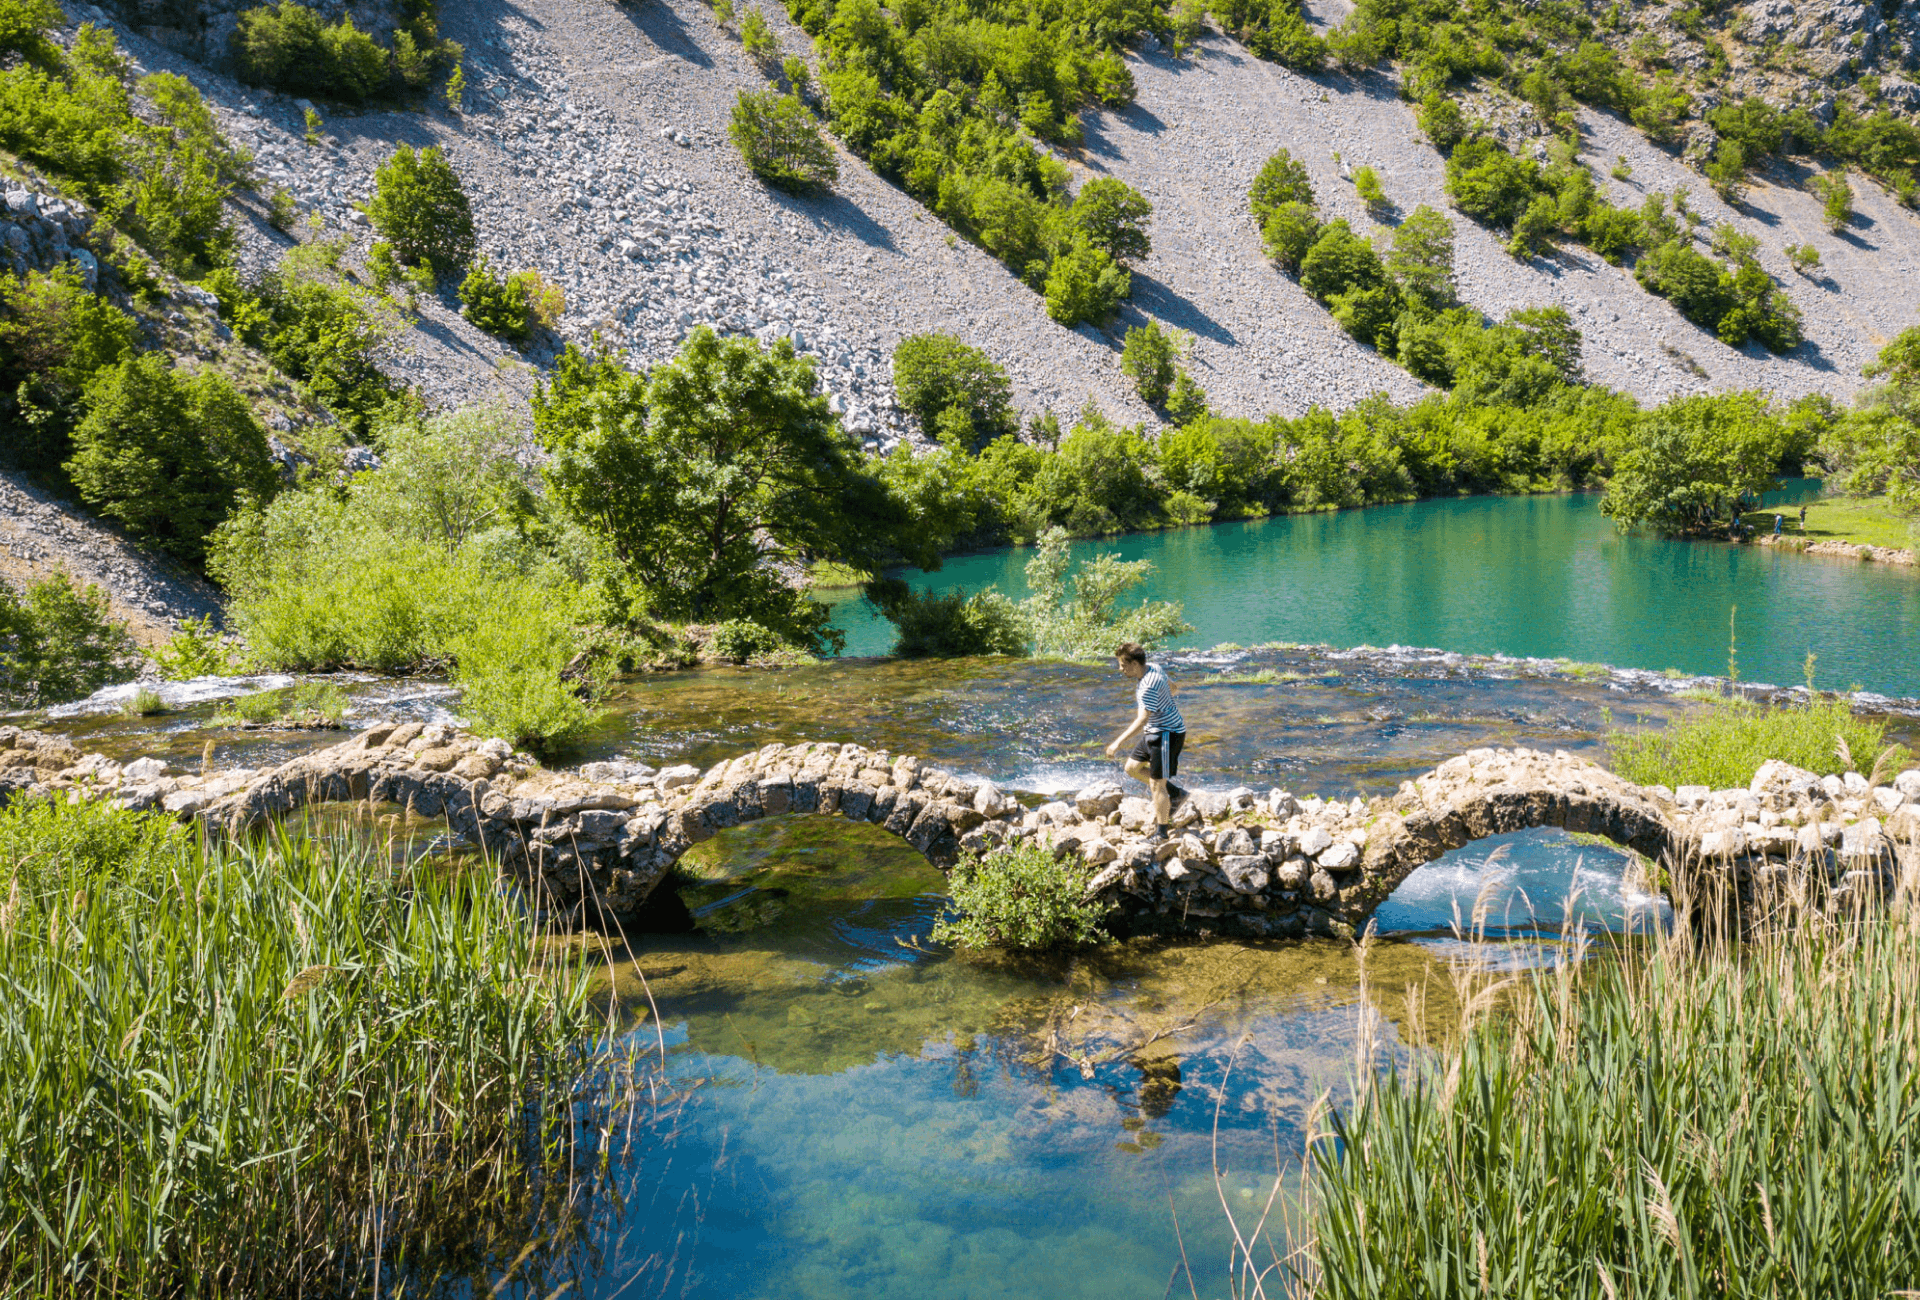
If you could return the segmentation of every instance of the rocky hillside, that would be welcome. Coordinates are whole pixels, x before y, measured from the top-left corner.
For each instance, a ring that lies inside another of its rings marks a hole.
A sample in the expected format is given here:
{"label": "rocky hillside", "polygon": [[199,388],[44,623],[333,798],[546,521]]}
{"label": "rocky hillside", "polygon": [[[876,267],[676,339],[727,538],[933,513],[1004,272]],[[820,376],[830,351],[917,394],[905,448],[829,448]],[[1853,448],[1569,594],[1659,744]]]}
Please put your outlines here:
{"label": "rocky hillside", "polygon": [[[303,144],[302,103],[242,87],[132,33],[126,40],[148,65],[188,73],[215,104],[234,139],[256,150],[268,187],[283,185],[331,225],[364,231],[353,204],[370,193],[373,169],[397,141],[443,144],[477,199],[482,247],[503,267],[535,266],[567,290],[566,336],[583,340],[595,331],[648,362],[669,356],[689,326],[704,321],[761,335],[790,334],[818,357],[851,427],[883,441],[906,431],[889,404],[888,355],[903,334],[943,328],[985,348],[1011,372],[1020,406],[1068,413],[1089,398],[1130,421],[1148,417],[1117,370],[1118,336],[1149,315],[1194,333],[1198,376],[1223,414],[1298,413],[1315,402],[1341,406],[1375,390],[1411,397],[1420,382],[1341,333],[1325,310],[1264,259],[1243,198],[1252,176],[1276,146],[1307,162],[1324,208],[1365,230],[1372,223],[1343,173],[1363,161],[1378,170],[1399,213],[1424,203],[1445,209],[1443,158],[1419,136],[1391,73],[1296,75],[1213,33],[1184,59],[1151,42],[1129,58],[1140,93],[1132,108],[1090,117],[1086,143],[1065,159],[1079,176],[1114,174],[1154,200],[1154,253],[1139,270],[1133,302],[1105,332],[1055,326],[1039,297],[909,198],[845,154],[836,191],[810,200],[771,192],[747,175],[725,133],[736,91],[763,85],[765,77],[699,0],[655,0],[629,5],[536,0],[515,7],[484,0],[446,13],[445,33],[466,45],[466,111],[329,113],[322,147]],[[1696,171],[1613,115],[1582,109],[1590,162],[1617,203],[1685,185],[1708,222],[1728,221],[1760,240],[1760,258],[1806,315],[1807,343],[1785,356],[1724,346],[1617,268],[1575,245],[1525,263],[1508,256],[1496,235],[1455,214],[1462,298],[1493,317],[1515,307],[1564,304],[1584,331],[1591,377],[1648,399],[1704,388],[1759,387],[1787,394],[1852,392],[1861,366],[1920,307],[1920,219],[1857,176],[1854,223],[1830,236],[1804,183],[1811,166],[1780,164],[1761,174],[1738,210],[1716,200]],[[528,388],[514,352],[430,303],[397,357],[397,368],[441,403]],[[787,53],[809,54],[811,42],[773,5],[766,12]],[[1822,253],[1814,279],[1793,273],[1781,249],[1809,241]],[[1343,16],[1331,0],[1313,13],[1324,28]],[[1616,157],[1630,162],[1630,180],[1605,179]],[[1508,142],[1527,152],[1525,115]]]}

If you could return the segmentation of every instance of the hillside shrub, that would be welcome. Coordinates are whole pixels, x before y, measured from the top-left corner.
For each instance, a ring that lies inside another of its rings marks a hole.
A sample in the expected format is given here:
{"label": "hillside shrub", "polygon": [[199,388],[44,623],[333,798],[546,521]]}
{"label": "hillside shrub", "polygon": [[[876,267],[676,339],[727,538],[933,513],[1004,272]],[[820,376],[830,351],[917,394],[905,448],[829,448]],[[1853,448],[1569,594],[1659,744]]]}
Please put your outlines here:
{"label": "hillside shrub", "polygon": [[63,25],[64,15],[56,0],[0,0],[0,54],[19,54],[38,61],[46,61],[52,52],[47,37],[48,30]]}
{"label": "hillside shrub", "polygon": [[769,89],[760,93],[739,92],[732,114],[729,135],[752,174],[778,188],[803,192],[832,185],[838,178],[837,161],[815,118],[797,96]]}
{"label": "hillside shrub", "polygon": [[383,95],[426,89],[439,68],[456,65],[462,51],[457,43],[439,39],[430,4],[414,3],[403,6],[409,15],[406,24],[392,33],[392,51],[382,47],[370,34],[359,31],[348,13],[329,25],[312,9],[294,0],[277,0],[273,3],[241,12],[229,45],[241,80],[293,95],[325,97],[357,104]]}
{"label": "hillside shrub", "polygon": [[1165,409],[1169,419],[1178,424],[1185,424],[1204,416],[1209,410],[1205,391],[1185,367],[1178,367],[1174,384],[1166,400]]}
{"label": "hillside shrub", "polygon": [[713,657],[735,663],[742,663],[776,654],[791,647],[779,634],[749,619],[730,619],[717,624],[712,631],[708,646]]}
{"label": "hillside shrub", "polygon": [[1457,292],[1454,277],[1454,229],[1451,221],[1435,209],[1423,204],[1415,208],[1393,231],[1384,261],[1384,271],[1405,301],[1438,310],[1453,305]]}
{"label": "hillside shrub", "polygon": [[1684,232],[1650,249],[1635,266],[1635,276],[1648,291],[1669,299],[1683,315],[1731,346],[1739,346],[1751,336],[1776,353],[1791,350],[1802,342],[1801,313],[1759,264],[1750,238],[1720,245],[1728,260],[1719,263],[1699,251]]}
{"label": "hillside shrub", "polygon": [[1018,430],[1017,419],[1012,406],[1012,390],[1006,372],[985,353],[946,333],[906,335],[896,347],[893,356],[893,384],[897,402],[917,418],[923,430],[933,435],[949,412],[956,412],[971,433],[967,440],[971,449]]}
{"label": "hillside shrub", "polygon": [[1179,332],[1166,330],[1155,320],[1150,319],[1146,325],[1129,329],[1126,334],[1121,357],[1121,371],[1132,380],[1141,399],[1157,409],[1167,400],[1175,380],[1178,362],[1184,351],[1183,340]]}
{"label": "hillside shrub", "polygon": [[1268,256],[1290,273],[1298,273],[1306,255],[1320,237],[1321,225],[1316,210],[1301,202],[1286,202],[1271,210],[1262,228],[1263,243]]}
{"label": "hillside shrub", "polygon": [[106,299],[86,291],[75,268],[64,265],[49,272],[30,270],[26,277],[0,276],[0,403],[9,432],[8,456],[17,468],[53,476],[71,453],[70,432],[83,411],[82,395],[95,373],[124,359],[134,348],[135,326],[131,317]]}
{"label": "hillside shrub", "polygon": [[18,591],[0,578],[0,701],[12,707],[45,707],[86,696],[126,674],[136,648],[123,623],[111,619],[108,596],[96,586],[80,587],[63,572],[57,572]]}
{"label": "hillside shrub", "polygon": [[1033,951],[1092,946],[1111,941],[1101,925],[1105,907],[1086,900],[1083,873],[1070,865],[1056,862],[1050,852],[1037,846],[1023,844],[982,857],[963,857],[948,878],[952,912],[935,925],[929,936],[935,942],[973,949],[992,948]]}
{"label": "hillside shrub", "polygon": [[741,22],[740,33],[743,48],[747,54],[763,66],[769,66],[778,59],[780,45],[759,7],[755,6],[749,8]]}
{"label": "hillside shrub", "polygon": [[1852,189],[1843,172],[1836,171],[1809,181],[1809,187],[1822,201],[1823,220],[1830,232],[1838,234],[1850,223],[1852,216]]}
{"label": "hillside shrub", "polygon": [[463,307],[463,315],[480,329],[522,346],[530,339],[533,326],[532,307],[523,273],[503,278],[495,273],[485,258],[479,258],[471,267],[460,285],[459,294]]}
{"label": "hillside shrub", "polygon": [[551,593],[532,583],[508,582],[494,588],[494,604],[448,641],[446,648],[452,660],[451,680],[461,689],[460,709],[477,729],[529,749],[548,751],[558,749],[588,729],[601,714],[594,704],[602,685],[597,675],[576,683],[565,676],[582,651],[582,641]]}
{"label": "hillside shrub", "polygon": [[1383,183],[1375,169],[1369,166],[1362,166],[1354,169],[1353,174],[1356,195],[1363,201],[1372,215],[1379,216],[1392,206],[1385,192]]}
{"label": "hillside shrub", "polygon": [[1065,659],[1094,659],[1109,655],[1114,645],[1131,640],[1150,647],[1192,631],[1178,603],[1145,601],[1126,608],[1119,603],[1128,593],[1145,582],[1154,567],[1149,561],[1122,561],[1117,553],[1104,553],[1077,565],[1072,562],[1067,531],[1054,527],[1039,539],[1039,547],[1024,569],[1030,596],[1019,604],[1019,617],[1034,656]]}
{"label": "hillside shrub", "polygon": [[1248,200],[1256,225],[1263,226],[1272,213],[1285,204],[1298,203],[1311,209],[1317,203],[1306,168],[1283,147],[1277,150],[1263,166],[1250,187]]}
{"label": "hillside shrub", "polygon": [[206,367],[184,380],[158,355],[147,352],[96,373],[86,392],[87,413],[72,432],[73,454],[64,466],[84,501],[97,512],[124,524],[135,537],[196,566],[204,560],[206,537],[245,499],[267,499],[279,485],[264,431],[248,404],[219,372]]}
{"label": "hillside shrub", "polygon": [[1457,101],[1435,90],[1427,93],[1423,100],[1417,123],[1419,129],[1441,154],[1449,154],[1469,133],[1468,123]]}
{"label": "hillside shrub", "polygon": [[1047,274],[1045,293],[1048,314],[1054,321],[1069,327],[1082,323],[1098,323],[1107,319],[1130,294],[1132,277],[1106,250],[1091,244],[1083,234],[1075,237],[1071,247],[1055,259]]}
{"label": "hillside shrub", "polygon": [[365,210],[375,229],[391,244],[394,254],[404,263],[429,265],[436,274],[447,274],[466,264],[474,254],[475,236],[470,205],[459,178],[437,146],[417,151],[403,144],[375,171],[376,190]]}

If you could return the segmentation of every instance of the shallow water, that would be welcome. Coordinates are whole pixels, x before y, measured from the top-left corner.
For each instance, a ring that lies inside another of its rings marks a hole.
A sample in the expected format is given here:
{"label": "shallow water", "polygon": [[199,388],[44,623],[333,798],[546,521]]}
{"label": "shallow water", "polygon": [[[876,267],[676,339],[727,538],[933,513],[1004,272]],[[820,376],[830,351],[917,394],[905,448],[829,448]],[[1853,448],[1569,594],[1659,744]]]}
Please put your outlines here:
{"label": "shallow water", "polygon": [[[1766,548],[1621,535],[1599,511],[1597,493],[1461,498],[1189,528],[1074,544],[1079,556],[1109,551],[1155,564],[1143,595],[1181,602],[1195,631],[1186,644],[1297,642],[1336,646],[1401,645],[1597,662],[1641,669],[1717,675],[1728,670],[1730,617],[1736,619],[1739,669],[1748,681],[1797,684],[1807,652],[1818,654],[1819,685],[1832,690],[1858,686],[1887,696],[1920,697],[1920,577],[1910,568],[1802,556]],[[908,574],[915,586],[938,591],[994,586],[1017,598],[1025,595],[1023,568],[1031,550],[1013,549],[956,557],[932,575]],[[886,653],[892,630],[854,593],[839,593],[834,611],[854,656]]]}
{"label": "shallow water", "polygon": [[[1620,886],[1621,854],[1551,833],[1504,837],[1423,868],[1393,900],[1389,936],[1361,954],[1344,942],[1133,944],[1048,962],[951,955],[928,946],[925,935],[944,907],[939,874],[884,832],[817,819],[782,818],[723,834],[688,857],[681,893],[701,925],[695,934],[630,936],[633,958],[613,968],[614,987],[650,1043],[656,1006],[672,1075],[691,1089],[671,1137],[640,1146],[620,1173],[627,1213],[598,1248],[601,1263],[587,1292],[716,1296],[1121,1296],[1185,1292],[1188,1266],[1202,1294],[1223,1294],[1230,1237],[1221,1199],[1250,1227],[1278,1176],[1287,1182],[1277,1208],[1290,1212],[1315,1102],[1345,1097],[1353,1073],[1405,1062],[1414,1046],[1444,1038],[1460,1014],[1448,962],[1467,955],[1523,966],[1551,959],[1558,946],[1562,885],[1582,873],[1589,891],[1580,914],[1591,925],[1657,924],[1657,905]],[[1447,939],[1457,899],[1469,919],[1476,901],[1522,937],[1477,948]],[[1289,1232],[1277,1216],[1266,1234],[1283,1251]],[[1540,906],[1531,930],[1520,883]]]}

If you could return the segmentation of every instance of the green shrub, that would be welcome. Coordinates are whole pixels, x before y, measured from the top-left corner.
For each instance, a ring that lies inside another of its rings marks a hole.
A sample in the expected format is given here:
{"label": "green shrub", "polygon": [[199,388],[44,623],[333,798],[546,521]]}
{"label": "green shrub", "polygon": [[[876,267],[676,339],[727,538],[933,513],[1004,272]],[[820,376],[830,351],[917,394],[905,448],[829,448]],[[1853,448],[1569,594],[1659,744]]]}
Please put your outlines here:
{"label": "green shrub", "polygon": [[206,536],[246,497],[266,499],[279,485],[264,431],[249,406],[220,373],[207,366],[183,381],[158,354],[147,352],[100,371],[87,389],[87,413],[72,433],[74,453],[64,466],[84,501],[99,513],[123,523],[134,535],[193,565],[204,560]]}
{"label": "green shrub", "polygon": [[1526,210],[1539,183],[1538,164],[1515,157],[1495,139],[1483,136],[1460,142],[1446,161],[1446,193],[1463,212],[1491,226],[1510,227]]}
{"label": "green shrub", "polygon": [[156,691],[143,686],[137,689],[132,697],[122,706],[121,711],[123,715],[134,718],[160,716],[168,711],[163,699]]}
{"label": "green shrub", "polygon": [[562,747],[593,725],[600,715],[593,703],[599,692],[599,680],[592,676],[576,685],[564,676],[583,648],[579,636],[553,604],[552,596],[529,584],[516,584],[501,592],[500,602],[449,643],[454,662],[453,680],[462,690],[462,710],[478,729],[522,746],[545,752]]}
{"label": "green shrub", "polygon": [[212,614],[196,619],[182,619],[181,630],[151,655],[162,676],[169,680],[185,680],[205,676],[224,676],[236,671],[237,666],[221,631],[215,627]]}
{"label": "green shrub", "polygon": [[532,331],[531,307],[524,284],[517,276],[504,279],[495,274],[484,257],[474,263],[461,284],[459,291],[464,316],[482,330],[523,346],[529,339]]}
{"label": "green shrub", "polygon": [[1085,322],[1097,323],[1108,318],[1131,292],[1131,276],[1104,249],[1094,246],[1083,236],[1076,236],[1071,247],[1054,261],[1047,275],[1045,290],[1048,314],[1054,321],[1069,327]]}
{"label": "green shrub", "polygon": [[1068,221],[1073,231],[1085,237],[1090,245],[1105,252],[1117,262],[1137,261],[1149,256],[1151,244],[1145,226],[1152,213],[1152,203],[1125,183],[1111,177],[1100,177],[1088,181],[1081,188],[1068,212]]}
{"label": "green shrub", "polygon": [[51,53],[46,32],[63,24],[64,15],[56,0],[0,0],[0,53],[21,55],[44,61]]}
{"label": "green shrub", "polygon": [[993,588],[970,594],[956,591],[943,594],[912,591],[902,579],[887,579],[865,584],[864,595],[897,628],[892,654],[901,658],[960,657],[991,655],[1020,656],[1026,654],[1026,640],[1015,603]]}
{"label": "green shrub", "polygon": [[1032,846],[1022,845],[983,857],[962,859],[949,877],[949,893],[957,915],[943,918],[930,933],[933,941],[968,948],[997,948],[1032,951],[1099,945],[1110,941],[1101,924],[1105,908],[1085,899],[1083,874],[1069,865],[1056,863],[1051,852]]}
{"label": "green shrub", "polygon": [[1037,551],[1024,568],[1030,595],[1019,607],[1023,629],[1035,655],[1063,659],[1094,659],[1109,655],[1114,645],[1131,640],[1150,647],[1191,631],[1179,605],[1171,602],[1144,602],[1123,610],[1118,603],[1127,592],[1144,583],[1153,566],[1148,561],[1122,561],[1116,553],[1102,554],[1076,567],[1072,564],[1066,531],[1056,528],[1042,536]]}
{"label": "green shrub", "polygon": [[[279,2],[242,12],[230,43],[240,80],[296,95],[317,95],[358,104],[388,89],[396,70],[393,56],[353,25],[352,15],[343,15],[337,23],[326,25],[315,11],[293,0]],[[406,84],[424,85],[424,70],[434,55],[423,51],[411,32],[396,33],[396,45],[404,36],[404,65],[398,70]]]}
{"label": "green shrub", "polygon": [[1184,367],[1180,367],[1172,389],[1166,400],[1166,411],[1170,419],[1179,424],[1187,424],[1205,415],[1208,410],[1206,392]]}
{"label": "green shrub", "polygon": [[1265,163],[1250,187],[1248,201],[1257,225],[1264,227],[1271,214],[1285,204],[1298,203],[1312,210],[1316,201],[1305,166],[1293,158],[1286,148],[1280,148]]}
{"label": "green shrub", "polygon": [[767,657],[792,648],[777,633],[748,619],[733,619],[718,624],[713,631],[708,645],[714,657],[736,663]]}
{"label": "green shrub", "polygon": [[[1806,706],[1769,707],[1732,696],[1661,727],[1608,733],[1613,770],[1642,785],[1705,785],[1715,789],[1745,787],[1761,764],[1775,758],[1820,775],[1872,769],[1889,744],[1884,720],[1856,716],[1844,700],[1816,701]],[[1896,773],[1912,756],[1898,746],[1893,761]]]}
{"label": "green shrub", "polygon": [[1130,328],[1125,335],[1120,368],[1133,382],[1141,399],[1157,409],[1166,401],[1174,383],[1178,361],[1185,353],[1185,340],[1180,332],[1163,329],[1157,320],[1149,320],[1145,326]]}
{"label": "green shrub", "polygon": [[1454,229],[1450,220],[1434,209],[1424,204],[1415,208],[1394,230],[1384,265],[1385,273],[1405,299],[1433,309],[1443,309],[1452,305],[1456,297],[1454,274]]}
{"label": "green shrub", "polygon": [[1366,205],[1370,212],[1377,216],[1392,207],[1378,174],[1370,165],[1354,168],[1353,177],[1356,193]]}
{"label": "green shrub", "polygon": [[470,206],[459,178],[436,146],[417,151],[403,144],[376,171],[376,193],[366,206],[368,218],[404,264],[425,264],[441,275],[465,265],[474,254],[475,238]]}
{"label": "green shrub", "polygon": [[744,51],[763,65],[771,65],[778,57],[780,48],[779,43],[759,8],[750,7],[741,22],[740,35]]}
{"label": "green shrub", "polygon": [[969,446],[977,446],[1017,431],[1018,423],[1011,401],[1011,386],[1005,371],[983,351],[968,345],[949,334],[931,333],[905,336],[893,353],[893,386],[898,403],[918,419],[923,430],[933,435],[946,412],[958,410],[970,429]]}
{"label": "green shrub", "polygon": [[97,372],[122,360],[134,349],[135,328],[132,318],[107,300],[85,290],[75,269],[66,265],[49,272],[32,270],[24,277],[0,276],[0,392],[12,396],[8,454],[16,467],[45,475],[55,474],[71,452],[70,432],[83,411],[82,399],[86,386]]}
{"label": "green shrub", "polygon": [[121,676],[135,648],[124,624],[110,619],[108,596],[95,586],[79,587],[63,573],[56,573],[28,587],[23,596],[0,580],[0,699],[16,706],[45,706],[87,696]]}
{"label": "green shrub", "polygon": [[777,188],[801,191],[830,186],[838,179],[837,161],[812,114],[796,96],[769,90],[755,94],[740,91],[732,113],[729,134],[750,172]]}
{"label": "green shrub", "polygon": [[1315,210],[1306,204],[1298,202],[1285,202],[1271,210],[1262,229],[1263,242],[1267,255],[1288,271],[1297,274],[1306,255],[1320,237],[1322,227]]}
{"label": "green shrub", "polygon": [[1468,134],[1469,127],[1464,114],[1457,101],[1436,90],[1426,93],[1416,122],[1419,129],[1441,154],[1450,154]]}
{"label": "green shrub", "polygon": [[1821,260],[1818,249],[1809,242],[1798,245],[1788,245],[1783,250],[1794,270],[1804,275],[1820,268]]}
{"label": "green shrub", "polygon": [[1372,245],[1355,234],[1344,219],[1336,219],[1326,224],[1301,262],[1300,285],[1317,298],[1326,301],[1350,291],[1385,288],[1386,273]]}
{"label": "green shrub", "polygon": [[1616,448],[1614,469],[1600,508],[1622,528],[1644,524],[1664,533],[1683,534],[1708,531],[1734,502],[1775,488],[1782,463],[1811,452],[1807,433],[1785,419],[1759,394],[1746,393],[1676,399],[1649,413],[1623,433]]}
{"label": "green shrub", "polygon": [[1835,171],[1810,181],[1809,188],[1822,200],[1824,221],[1829,231],[1837,234],[1846,228],[1852,217],[1852,189],[1845,176],[1844,171]]}

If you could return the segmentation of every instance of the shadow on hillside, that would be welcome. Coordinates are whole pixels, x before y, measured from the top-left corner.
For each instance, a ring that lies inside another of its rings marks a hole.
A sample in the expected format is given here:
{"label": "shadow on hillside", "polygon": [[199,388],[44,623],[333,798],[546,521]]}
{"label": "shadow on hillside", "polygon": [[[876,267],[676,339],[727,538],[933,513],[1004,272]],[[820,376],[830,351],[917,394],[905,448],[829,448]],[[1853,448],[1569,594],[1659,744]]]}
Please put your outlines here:
{"label": "shadow on hillside", "polygon": [[613,6],[631,21],[636,30],[658,49],[681,58],[702,69],[714,67],[713,61],[674,10],[666,5],[634,1]]}
{"label": "shadow on hillside", "polygon": [[1158,136],[1167,129],[1164,121],[1144,106],[1136,102],[1121,109],[1083,115],[1083,140],[1077,151],[1084,162],[1094,157],[1118,161],[1125,156],[1109,135],[1115,126],[1121,126],[1144,135]]}
{"label": "shadow on hillside", "polygon": [[806,196],[790,195],[769,187],[763,190],[768,201],[785,212],[808,222],[820,230],[831,229],[851,234],[869,247],[897,252],[890,230],[874,219],[855,201],[837,190],[828,190]]}
{"label": "shadow on hillside", "polygon": [[1135,270],[1132,277],[1133,289],[1129,307],[1124,310],[1128,318],[1136,311],[1141,314],[1142,320],[1123,319],[1125,324],[1143,324],[1146,316],[1157,318],[1167,325],[1186,330],[1199,337],[1228,346],[1236,345],[1239,341],[1232,332],[1211,317],[1195,303],[1142,271]]}

